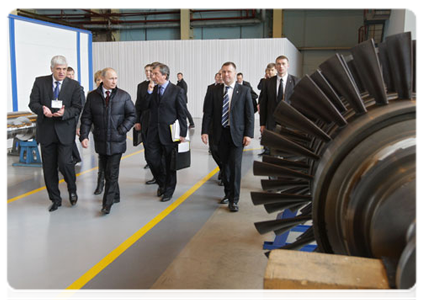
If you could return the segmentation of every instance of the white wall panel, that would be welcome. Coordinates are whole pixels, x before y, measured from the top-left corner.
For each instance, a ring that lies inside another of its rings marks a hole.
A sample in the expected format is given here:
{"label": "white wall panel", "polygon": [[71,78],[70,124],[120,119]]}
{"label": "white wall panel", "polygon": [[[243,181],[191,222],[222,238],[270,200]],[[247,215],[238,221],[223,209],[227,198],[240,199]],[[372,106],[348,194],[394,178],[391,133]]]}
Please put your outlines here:
{"label": "white wall panel", "polygon": [[[15,25],[16,47],[16,62],[18,89],[18,110],[28,110],[29,98],[35,78],[39,76],[51,74],[50,67],[50,61],[53,56],[57,55],[61,55],[65,56],[70,66],[76,67],[77,58],[76,41],[76,32],[66,30],[22,21],[16,21]],[[69,41],[73,41],[71,44]]]}
{"label": "white wall panel", "polygon": [[[9,41],[10,45],[8,59],[8,90],[7,107],[8,111],[18,110],[23,111],[28,111],[29,97],[36,77],[51,74],[50,65],[51,58],[56,55],[62,55],[66,57],[69,66],[75,69],[76,75],[80,70],[81,76],[81,82],[86,92],[89,88],[89,84],[92,80],[89,75],[89,71],[91,66],[91,60],[89,51],[90,37],[90,32],[59,25],[13,15],[9,15]],[[79,52],[80,64],[78,67],[78,54]],[[80,39],[79,48],[78,47],[78,35]],[[11,58],[13,54],[13,61]]]}
{"label": "white wall panel", "polygon": [[276,56],[285,55],[290,58],[290,73],[297,76],[301,76],[301,53],[285,38],[279,39],[250,39],[228,40],[199,40],[177,41],[150,41],[128,42],[101,42],[93,43],[93,63],[94,71],[108,67],[115,68],[118,74],[118,86],[127,91],[135,103],[136,97],[136,89],[139,82],[145,80],[144,65],[156,61],[167,64],[170,69],[170,81],[176,84],[176,74],[181,71],[188,86],[188,107],[193,117],[202,117],[202,110],[205,93],[208,85],[214,82],[214,76],[224,62],[233,61],[237,66],[237,72],[243,72],[245,80],[250,82],[254,90],[258,93],[257,85],[263,76],[267,64],[275,61]]}

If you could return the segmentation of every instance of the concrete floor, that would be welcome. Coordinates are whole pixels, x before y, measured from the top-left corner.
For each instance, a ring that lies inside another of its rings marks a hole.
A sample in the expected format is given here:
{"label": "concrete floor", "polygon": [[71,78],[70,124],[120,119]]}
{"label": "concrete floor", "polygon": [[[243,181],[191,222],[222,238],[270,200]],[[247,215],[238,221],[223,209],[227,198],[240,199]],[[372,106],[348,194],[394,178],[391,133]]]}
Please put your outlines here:
{"label": "concrete floor", "polygon": [[79,148],[84,160],[77,168],[78,203],[74,208],[69,205],[65,182],[60,184],[63,201],[62,207],[56,212],[48,213],[50,203],[44,185],[41,168],[15,167],[11,164],[18,161],[18,157],[8,156],[8,199],[7,212],[8,270],[7,277],[9,285],[15,289],[145,289],[262,289],[264,272],[267,261],[262,246],[264,241],[273,239],[272,234],[260,236],[254,228],[254,222],[275,218],[266,213],[262,207],[253,207],[250,196],[250,190],[260,190],[260,179],[252,175],[252,164],[261,151],[257,131],[255,140],[245,150],[243,158],[240,209],[239,213],[229,213],[227,206],[217,203],[223,195],[223,188],[217,185],[216,166],[206,146],[200,140],[199,129],[192,131],[192,164],[190,168],[178,172],[178,183],[173,199],[167,203],[163,203],[155,196],[156,186],[145,186],[145,181],[151,179],[151,171],[143,169],[145,162],[142,146],[134,147],[128,138],[128,149],[121,163],[120,179],[121,203],[114,205],[110,215],[104,216],[100,213],[102,197],[93,195],[97,173],[97,156],[94,152],[92,141],[88,149]]}

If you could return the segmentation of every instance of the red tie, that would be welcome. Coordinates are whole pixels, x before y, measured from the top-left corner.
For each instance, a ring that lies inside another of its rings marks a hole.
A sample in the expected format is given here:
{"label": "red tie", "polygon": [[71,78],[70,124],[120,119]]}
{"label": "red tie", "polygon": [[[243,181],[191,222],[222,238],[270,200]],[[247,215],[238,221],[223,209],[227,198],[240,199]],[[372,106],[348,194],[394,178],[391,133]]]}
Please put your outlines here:
{"label": "red tie", "polygon": [[110,91],[106,91],[106,96],[105,100],[106,102],[106,108],[108,106],[110,98]]}

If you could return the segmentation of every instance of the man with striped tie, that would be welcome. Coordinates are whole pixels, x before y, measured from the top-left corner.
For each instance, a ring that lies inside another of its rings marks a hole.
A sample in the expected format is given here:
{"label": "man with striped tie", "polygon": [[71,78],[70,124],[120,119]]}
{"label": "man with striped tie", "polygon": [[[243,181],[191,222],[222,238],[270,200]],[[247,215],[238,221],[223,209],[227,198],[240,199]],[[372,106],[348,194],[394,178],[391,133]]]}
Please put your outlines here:
{"label": "man with striped tie", "polygon": [[213,131],[214,137],[211,142],[218,146],[221,161],[223,169],[223,178],[225,195],[219,203],[224,204],[229,203],[228,207],[231,212],[237,212],[239,209],[238,205],[240,192],[241,170],[243,147],[249,145],[254,133],[254,111],[249,87],[241,85],[236,82],[236,65],[232,62],[225,62],[222,67],[222,76],[223,84],[218,85],[210,91],[210,99],[205,103],[202,128],[202,139],[203,143],[207,144],[209,131]]}

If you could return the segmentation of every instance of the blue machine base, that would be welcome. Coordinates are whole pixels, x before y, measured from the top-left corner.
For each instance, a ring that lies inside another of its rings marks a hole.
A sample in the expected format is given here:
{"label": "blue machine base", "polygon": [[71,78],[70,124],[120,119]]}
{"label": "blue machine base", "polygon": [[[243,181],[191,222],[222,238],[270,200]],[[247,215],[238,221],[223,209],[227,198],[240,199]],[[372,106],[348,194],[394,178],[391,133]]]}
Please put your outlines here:
{"label": "blue machine base", "polygon": [[[276,236],[274,241],[272,242],[264,242],[263,247],[264,250],[272,250],[283,247],[284,246],[289,244],[291,243],[287,243],[288,236],[290,232],[304,232],[311,227],[308,225],[297,225],[297,226],[286,232],[280,235]],[[296,216],[297,212],[298,211],[292,211],[288,209],[285,209],[282,213],[278,214],[277,219],[292,218]],[[310,252],[314,251],[317,246],[318,245],[306,245],[300,249],[298,250],[303,251]]]}

